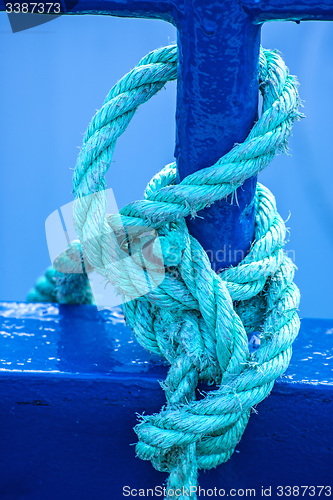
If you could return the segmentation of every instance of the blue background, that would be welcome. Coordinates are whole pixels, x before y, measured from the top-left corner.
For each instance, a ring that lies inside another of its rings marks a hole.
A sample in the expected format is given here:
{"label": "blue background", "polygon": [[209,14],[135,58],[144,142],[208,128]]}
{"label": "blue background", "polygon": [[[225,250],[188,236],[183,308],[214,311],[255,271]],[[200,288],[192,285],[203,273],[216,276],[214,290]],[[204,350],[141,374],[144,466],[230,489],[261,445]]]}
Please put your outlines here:
{"label": "blue background", "polygon": [[[72,200],[71,191],[72,171],[84,132],[93,114],[101,105],[110,87],[152,49],[176,41],[175,29],[165,22],[85,16],[63,16],[51,22],[23,32],[12,34],[7,16],[3,12],[0,16],[1,69],[0,90],[0,216],[0,300],[23,300],[36,279],[50,263],[45,236],[45,219],[56,209]],[[295,23],[268,23],[264,26],[262,42],[265,47],[280,49],[292,73],[297,74],[301,83],[300,94],[305,103],[306,120],[296,124],[290,146],[292,156],[279,155],[260,177],[260,181],[273,190],[281,213],[291,231],[288,248],[299,269],[295,278],[302,292],[301,317],[333,317],[331,284],[333,280],[333,200],[331,195],[333,142],[331,121],[333,114],[333,66],[332,62],[333,24],[321,22]],[[124,136],[119,139],[108,178],[108,186],[113,188],[119,208],[141,197],[146,184],[155,172],[173,160],[175,128],[175,84],[170,84],[139,111]]]}

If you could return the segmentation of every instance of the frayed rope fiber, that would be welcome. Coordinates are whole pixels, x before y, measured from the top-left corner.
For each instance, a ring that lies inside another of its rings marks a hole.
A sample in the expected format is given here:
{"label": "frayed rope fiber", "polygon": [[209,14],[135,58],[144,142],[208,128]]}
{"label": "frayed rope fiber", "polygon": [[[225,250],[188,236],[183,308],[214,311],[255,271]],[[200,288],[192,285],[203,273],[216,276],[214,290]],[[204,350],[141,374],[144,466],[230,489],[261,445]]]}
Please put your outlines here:
{"label": "frayed rope fiber", "polygon": [[[276,209],[275,200],[269,189],[258,183],[255,198],[255,238],[248,254],[236,267],[225,269],[218,275],[213,271],[207,255],[197,240],[189,234],[184,218],[233,193],[248,178],[256,175],[268,165],[277,151],[285,150],[295,120],[300,118],[297,82],[276,52],[260,49],[260,89],[263,99],[261,115],[244,142],[236,145],[214,165],[190,175],[177,185],[175,164],[168,165],[149,182],[143,200],[128,204],[118,216],[106,215],[105,175],[109,168],[117,138],[124,132],[139,105],[147,101],[169,81],[177,78],[177,48],[173,45],[151,52],[130,72],[112,88],[102,107],[93,118],[85,135],[74,173],[73,190],[76,198],[74,217],[84,256],[89,265],[118,287],[125,297],[130,297],[133,289],[140,287],[137,261],[125,265],[119,257],[125,250],[119,238],[120,227],[154,227],[160,236],[165,268],[165,278],[157,288],[136,300],[131,300],[122,306],[127,323],[132,327],[137,339],[146,349],[165,358],[171,366],[163,386],[168,404],[157,414],[142,417],[135,429],[139,440],[136,447],[137,456],[145,460],[150,460],[155,468],[169,473],[168,488],[174,490],[196,486],[198,469],[210,469],[228,460],[242,436],[253,407],[269,395],[275,380],[287,369],[291,356],[293,342],[299,330],[298,306],[300,293],[293,282],[294,266],[283,250],[286,231],[285,224]],[[63,275],[56,270],[49,270],[47,281],[41,281],[29,298],[34,301],[51,298],[64,302],[70,296],[69,302],[90,302],[88,282],[71,273],[80,257],[79,244],[75,243],[59,259],[57,268],[68,274]],[[196,390],[199,380],[214,384],[214,389],[196,399]],[[260,347],[254,352],[250,352],[248,339],[253,333],[260,338]],[[185,498],[181,492],[176,498]],[[74,294],[69,291],[72,283]]]}

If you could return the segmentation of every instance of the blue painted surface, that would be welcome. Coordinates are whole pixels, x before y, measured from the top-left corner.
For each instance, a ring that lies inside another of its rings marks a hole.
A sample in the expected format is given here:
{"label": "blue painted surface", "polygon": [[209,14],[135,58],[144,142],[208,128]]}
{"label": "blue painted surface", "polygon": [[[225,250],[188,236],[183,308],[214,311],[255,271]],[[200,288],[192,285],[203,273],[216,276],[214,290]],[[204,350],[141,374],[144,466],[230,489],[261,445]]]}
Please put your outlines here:
{"label": "blue painted surface", "polygon": [[[0,346],[1,358],[0,381],[0,416],[2,452],[0,456],[0,498],[6,500],[90,500],[94,498],[105,500],[122,498],[122,488],[127,485],[133,488],[152,488],[163,483],[167,476],[155,471],[150,464],[137,459],[132,444],[136,442],[136,435],[132,429],[136,422],[136,412],[156,413],[164,403],[164,396],[158,382],[165,377],[167,367],[137,344],[118,310],[99,312],[92,306],[69,306],[4,303],[0,307]],[[333,456],[332,441],[333,411],[333,320],[317,320],[305,319],[294,345],[294,355],[288,371],[276,384],[271,396],[257,407],[237,451],[228,463],[200,475],[200,485],[207,488],[255,488],[260,498],[261,486],[272,487],[272,498],[276,498],[276,486],[331,485]]]}

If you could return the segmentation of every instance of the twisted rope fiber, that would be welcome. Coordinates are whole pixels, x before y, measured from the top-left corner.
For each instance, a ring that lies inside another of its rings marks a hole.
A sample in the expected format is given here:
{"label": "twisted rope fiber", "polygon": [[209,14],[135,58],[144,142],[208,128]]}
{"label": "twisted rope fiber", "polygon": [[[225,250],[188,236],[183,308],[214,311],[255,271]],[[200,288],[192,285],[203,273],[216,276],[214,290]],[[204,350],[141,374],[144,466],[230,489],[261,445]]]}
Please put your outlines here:
{"label": "twisted rope fiber", "polygon": [[[129,73],[112,88],[102,107],[95,115],[87,130],[74,172],[73,189],[76,198],[74,218],[84,257],[91,269],[95,269],[118,288],[128,302],[122,306],[127,322],[132,328],[138,341],[147,349],[164,357],[171,365],[163,386],[168,404],[157,414],[142,417],[135,429],[139,439],[136,450],[139,457],[151,461],[156,469],[169,472],[168,489],[180,490],[179,499],[185,498],[181,489],[196,485],[198,468],[214,468],[230,458],[246,427],[252,407],[268,396],[275,381],[287,368],[291,357],[292,343],[299,330],[298,306],[300,293],[293,282],[294,265],[283,251],[286,230],[284,222],[276,210],[275,199],[268,189],[258,183],[255,198],[255,239],[248,254],[237,266],[215,273],[203,248],[188,232],[184,217],[194,216],[198,211],[231,194],[248,178],[259,173],[271,161],[278,150],[285,150],[294,121],[300,118],[297,82],[276,52],[260,49],[260,88],[263,98],[262,113],[244,142],[237,145],[214,165],[190,175],[177,185],[175,164],[168,165],[149,182],[143,200],[128,204],[118,216],[106,215],[105,175],[109,167],[117,138],[123,133],[139,105],[145,102],[177,75],[177,46],[169,46],[150,53]],[[159,286],[138,300],[129,300],[141,286],[140,263],[133,258],[130,263],[120,259],[127,251],[120,236],[126,227],[154,227],[159,233],[165,267],[165,278]],[[57,269],[71,273],[80,259],[73,246],[58,259]],[[196,399],[197,383],[202,380],[215,384],[216,388]],[[260,348],[254,353],[249,353],[248,338],[253,331],[260,335]],[[83,300],[90,301],[86,285],[80,283]],[[43,291],[43,285],[30,296],[33,301],[39,299]],[[76,281],[75,275],[67,274],[65,279]]]}

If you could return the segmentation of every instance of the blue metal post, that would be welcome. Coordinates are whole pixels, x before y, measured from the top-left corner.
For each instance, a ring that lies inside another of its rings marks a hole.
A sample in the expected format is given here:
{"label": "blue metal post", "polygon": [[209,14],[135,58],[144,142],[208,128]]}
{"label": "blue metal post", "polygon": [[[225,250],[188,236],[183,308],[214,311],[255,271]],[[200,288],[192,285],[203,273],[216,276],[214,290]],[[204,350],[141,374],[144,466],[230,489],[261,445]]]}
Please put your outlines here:
{"label": "blue metal post", "polygon": [[[176,155],[180,180],[198,170],[214,164],[219,158],[230,150],[236,142],[243,142],[257,117],[258,101],[258,64],[260,37],[260,26],[254,24],[238,2],[212,0],[203,2],[199,0],[187,4],[185,14],[178,21],[179,72],[177,102],[177,132]],[[188,218],[187,223],[191,234],[197,238],[208,253],[215,271],[237,264],[246,255],[254,236],[254,208],[251,204],[256,189],[256,178],[250,178],[238,189],[236,197],[229,197],[200,212],[199,217],[194,219]]]}

